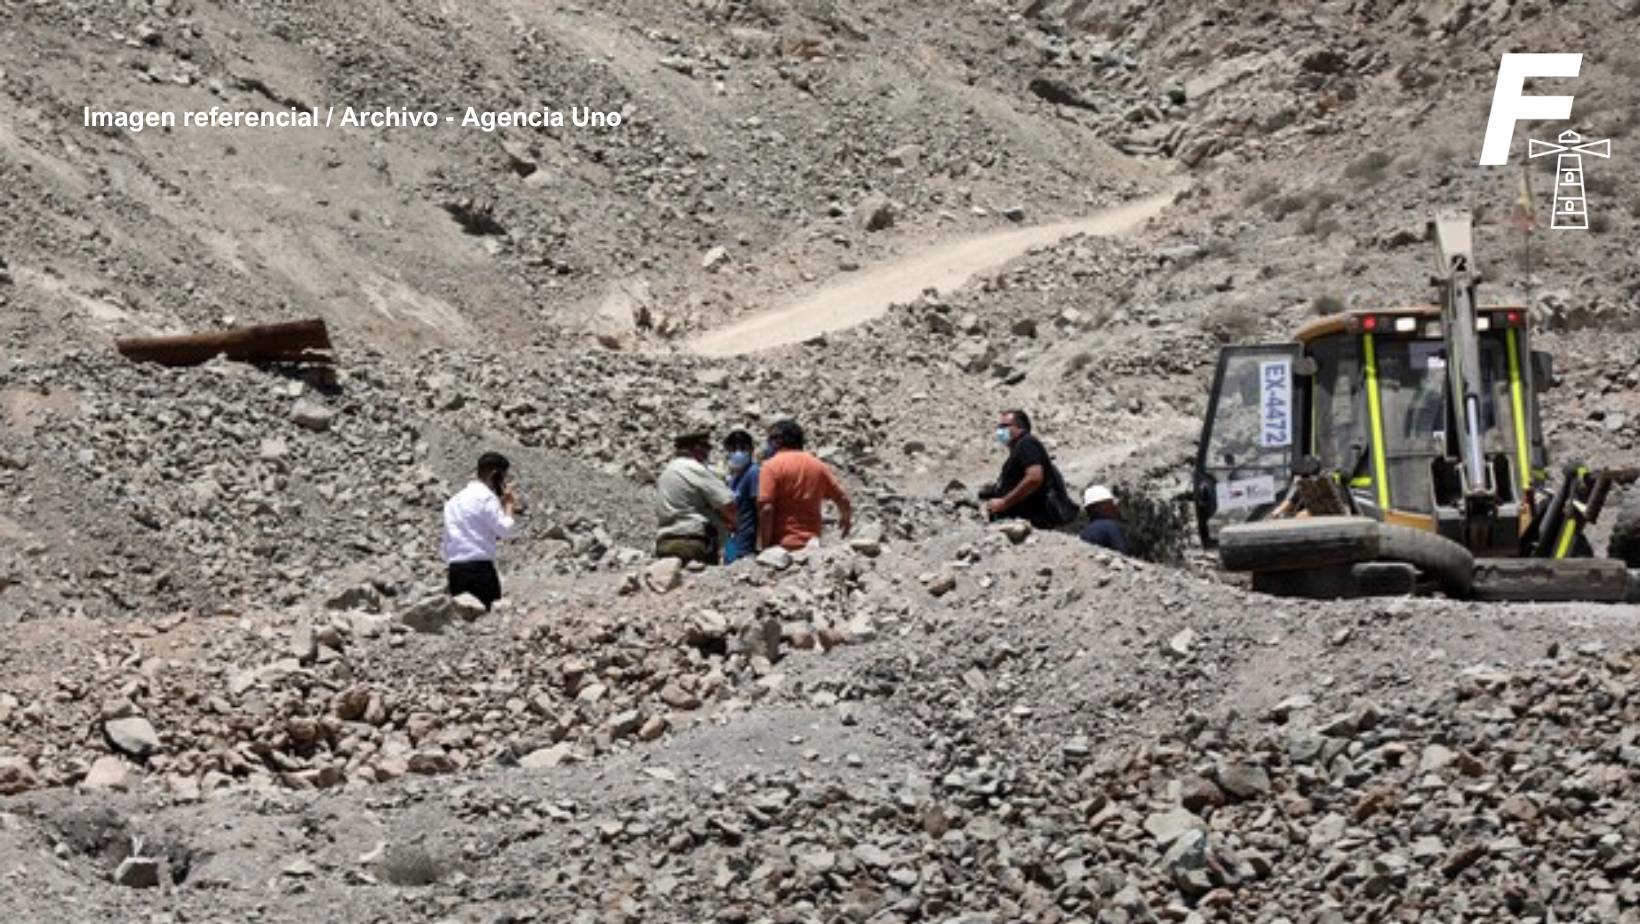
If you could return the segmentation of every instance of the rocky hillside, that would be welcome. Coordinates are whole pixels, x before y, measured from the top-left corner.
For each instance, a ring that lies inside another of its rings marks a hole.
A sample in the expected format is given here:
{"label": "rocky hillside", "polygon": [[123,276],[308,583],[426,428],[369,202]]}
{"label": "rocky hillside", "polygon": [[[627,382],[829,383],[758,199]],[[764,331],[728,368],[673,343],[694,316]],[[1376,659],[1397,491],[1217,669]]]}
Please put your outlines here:
{"label": "rocky hillside", "polygon": [[[0,141],[5,182],[23,211],[0,244],[12,267],[12,339],[49,347],[64,331],[113,333],[300,314],[322,314],[355,338],[386,348],[469,344],[479,339],[550,343],[564,332],[603,332],[618,343],[642,329],[667,333],[744,310],[782,290],[885,255],[905,235],[984,229],[1021,205],[1037,216],[1075,212],[1112,198],[1145,176],[1104,143],[1040,105],[1020,107],[1023,89],[993,84],[983,49],[1005,38],[1000,11],[954,34],[924,27],[921,13],[892,6],[844,11],[831,4],[604,4],[595,10],[503,4],[411,12],[375,6],[147,4],[122,8],[99,4],[29,5],[12,21],[1,87],[15,114]],[[458,122],[434,127],[122,130],[85,128],[85,110],[277,110],[339,107],[448,114]],[[467,111],[533,110],[617,112],[620,127],[483,130],[460,125]],[[893,203],[895,231],[868,234],[851,216],[877,199]]]}

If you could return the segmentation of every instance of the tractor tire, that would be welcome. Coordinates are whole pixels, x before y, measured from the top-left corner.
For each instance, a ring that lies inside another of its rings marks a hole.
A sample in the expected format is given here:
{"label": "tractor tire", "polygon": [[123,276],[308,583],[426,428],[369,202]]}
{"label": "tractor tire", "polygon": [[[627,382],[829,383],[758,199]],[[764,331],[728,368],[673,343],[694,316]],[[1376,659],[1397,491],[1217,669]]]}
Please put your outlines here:
{"label": "tractor tire", "polygon": [[1472,591],[1475,566],[1474,556],[1465,546],[1432,532],[1390,524],[1377,524],[1379,528],[1379,548],[1374,560],[1403,562],[1414,565],[1437,581],[1448,596],[1461,599],[1469,597]]}
{"label": "tractor tire", "polygon": [[1219,533],[1220,562],[1228,571],[1259,572],[1323,568],[1334,565],[1349,565],[1374,559],[1378,550],[1378,522],[1364,517],[1318,517],[1303,519],[1270,520],[1227,526]]}
{"label": "tractor tire", "polygon": [[1294,570],[1257,571],[1252,574],[1252,590],[1272,596],[1324,600],[1348,599],[1357,595],[1351,565],[1334,565],[1325,567]]}
{"label": "tractor tire", "polygon": [[1640,569],[1640,491],[1631,488],[1626,499],[1615,520],[1608,546],[1608,557],[1622,560],[1629,569]]}
{"label": "tractor tire", "polygon": [[1351,570],[1357,597],[1413,596],[1418,590],[1418,569],[1414,565],[1404,562],[1367,562],[1354,565]]}
{"label": "tractor tire", "polygon": [[1259,573],[1324,568],[1370,562],[1401,562],[1413,565],[1436,580],[1450,597],[1467,598],[1473,587],[1474,557],[1466,547],[1431,532],[1378,522],[1364,517],[1320,517],[1307,519],[1266,521],[1226,527],[1220,534],[1220,560],[1227,570]]}

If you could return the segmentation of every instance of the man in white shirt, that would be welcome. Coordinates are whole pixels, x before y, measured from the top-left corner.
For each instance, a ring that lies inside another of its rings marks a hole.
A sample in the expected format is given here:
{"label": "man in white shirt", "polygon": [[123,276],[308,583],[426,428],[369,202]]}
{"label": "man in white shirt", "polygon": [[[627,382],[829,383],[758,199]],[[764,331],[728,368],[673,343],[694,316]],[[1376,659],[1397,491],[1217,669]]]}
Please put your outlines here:
{"label": "man in white shirt", "polygon": [[705,466],[711,447],[710,433],[696,432],[678,436],[674,442],[676,455],[657,479],[657,558],[676,558],[684,562],[699,561],[705,564],[718,564],[721,539],[733,531],[737,515],[734,496],[721,477]]}
{"label": "man in white shirt", "polygon": [[510,536],[514,526],[515,497],[504,484],[511,464],[503,455],[487,451],[478,460],[476,478],[447,502],[444,508],[443,555],[448,567],[448,591],[451,596],[469,594],[480,600],[488,610],[501,596],[500,580],[495,565],[497,542]]}

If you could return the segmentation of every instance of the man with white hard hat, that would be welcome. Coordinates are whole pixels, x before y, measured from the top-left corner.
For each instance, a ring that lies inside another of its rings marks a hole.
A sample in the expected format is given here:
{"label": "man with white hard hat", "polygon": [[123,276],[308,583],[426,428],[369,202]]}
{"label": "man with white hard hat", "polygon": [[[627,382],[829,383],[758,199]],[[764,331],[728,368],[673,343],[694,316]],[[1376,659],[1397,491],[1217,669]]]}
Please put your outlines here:
{"label": "man with white hard hat", "polygon": [[1105,485],[1090,485],[1083,493],[1082,503],[1089,521],[1080,533],[1080,538],[1085,542],[1108,549],[1124,555],[1130,554],[1125,527],[1120,520],[1114,495]]}

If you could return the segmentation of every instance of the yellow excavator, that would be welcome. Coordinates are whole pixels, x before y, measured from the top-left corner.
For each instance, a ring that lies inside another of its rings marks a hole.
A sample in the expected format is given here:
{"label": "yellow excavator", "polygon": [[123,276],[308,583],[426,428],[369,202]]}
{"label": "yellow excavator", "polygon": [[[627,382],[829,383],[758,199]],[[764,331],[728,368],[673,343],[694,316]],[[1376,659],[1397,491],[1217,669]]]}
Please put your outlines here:
{"label": "yellow excavator", "polygon": [[1529,311],[1522,305],[1479,305],[1471,220],[1467,214],[1446,213],[1431,221],[1439,304],[1376,310],[1353,310],[1308,322],[1289,343],[1226,347],[1219,357],[1193,475],[1193,498],[1201,538],[1228,570],[1251,573],[1254,589],[1280,595],[1327,598],[1440,591],[1454,597],[1493,600],[1640,601],[1640,563],[1593,556],[1586,530],[1599,519],[1614,489],[1636,481],[1639,469],[1590,470],[1574,463],[1553,475],[1540,426],[1539,394],[1553,386],[1552,357],[1532,349]]}

